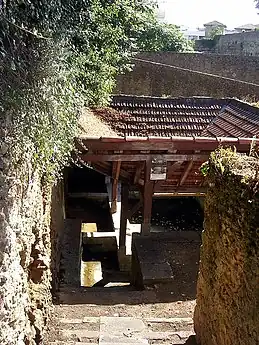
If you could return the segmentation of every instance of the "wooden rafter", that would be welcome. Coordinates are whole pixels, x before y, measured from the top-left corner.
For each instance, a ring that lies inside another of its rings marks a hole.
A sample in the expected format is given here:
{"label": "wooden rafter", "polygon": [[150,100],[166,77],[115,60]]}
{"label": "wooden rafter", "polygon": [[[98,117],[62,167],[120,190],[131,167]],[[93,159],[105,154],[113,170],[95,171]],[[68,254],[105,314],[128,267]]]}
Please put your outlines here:
{"label": "wooden rafter", "polygon": [[116,213],[117,212],[117,208],[118,190],[118,183],[120,174],[121,162],[122,161],[116,161],[118,162],[113,162],[112,171],[112,179],[113,177],[112,186],[112,196],[111,211],[112,213]]}
{"label": "wooden rafter", "polygon": [[130,154],[82,154],[81,157],[84,161],[88,162],[105,161],[126,161],[131,162],[146,161],[150,159],[164,160],[169,161],[203,161],[203,162],[207,160],[209,156],[208,154],[198,154],[200,155],[194,154],[153,154],[155,155],[149,154],[143,154],[134,153]]}
{"label": "wooden rafter", "polygon": [[[251,142],[255,139],[251,138],[237,138],[195,137],[148,137],[150,138],[142,137],[132,137],[122,138],[116,137],[118,138],[86,138],[76,139],[76,147],[82,152],[86,152],[89,150],[127,150],[164,150],[176,152],[174,150],[191,150],[195,151],[198,150],[209,152],[216,149],[220,145],[234,145],[238,151],[246,152],[250,148]],[[259,139],[256,139],[256,144],[259,145]],[[85,148],[83,151],[82,147],[82,143]]]}
{"label": "wooden rafter", "polygon": [[178,185],[181,186],[183,185],[187,177],[191,170],[193,165],[193,161],[189,161],[184,172],[183,173],[181,177]]}
{"label": "wooden rafter", "polygon": [[119,243],[119,247],[126,255],[126,231],[127,227],[128,211],[128,202],[129,190],[129,186],[126,184],[122,184],[121,191],[121,207],[120,224]]}
{"label": "wooden rafter", "polygon": [[152,203],[152,199],[154,187],[155,182],[150,180],[151,166],[152,166],[151,159],[148,159],[145,163],[145,182],[144,186],[143,207],[143,220],[141,228],[141,234],[144,235],[148,235],[150,232],[151,223]]}
{"label": "wooden rafter", "polygon": [[135,174],[134,179],[134,184],[138,184],[139,181],[141,176],[141,173],[144,167],[144,162],[139,162],[137,165]]}
{"label": "wooden rafter", "polygon": [[114,180],[118,180],[119,178],[121,165],[121,161],[115,161],[114,163],[113,161],[112,172],[112,177]]}
{"label": "wooden rafter", "polygon": [[135,215],[138,210],[139,212],[139,210],[143,205],[143,201],[141,198],[131,209],[128,216],[129,219]]}
{"label": "wooden rafter", "polygon": [[[243,153],[249,152],[252,141],[259,146],[259,140],[251,138],[208,138],[198,137],[194,138],[190,137],[186,138],[180,137],[165,138],[157,137],[142,138],[136,137],[132,138],[128,137],[125,138],[117,137],[115,138],[85,138],[76,144],[81,153],[74,153],[75,159],[78,155],[85,162],[91,162],[95,169],[111,177],[114,176],[115,163],[121,161],[120,171],[118,179],[125,183],[129,184],[132,190],[137,188],[142,191],[144,201],[148,195],[147,187],[151,185],[150,181],[141,178],[142,173],[145,162],[155,159],[168,161],[168,172],[166,180],[155,184],[155,188],[153,192],[161,194],[165,193],[174,195],[187,194],[198,194],[206,191],[206,183],[200,173],[199,168],[205,161],[207,161],[211,151],[215,150],[220,145],[235,146],[238,152]],[[186,165],[183,173],[180,168],[182,164]]]}

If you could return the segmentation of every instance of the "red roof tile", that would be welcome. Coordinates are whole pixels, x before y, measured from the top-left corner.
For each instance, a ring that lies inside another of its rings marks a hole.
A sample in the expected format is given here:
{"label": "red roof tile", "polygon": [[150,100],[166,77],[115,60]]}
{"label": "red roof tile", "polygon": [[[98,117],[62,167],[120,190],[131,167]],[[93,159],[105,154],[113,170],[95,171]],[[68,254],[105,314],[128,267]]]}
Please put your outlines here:
{"label": "red roof tile", "polygon": [[217,136],[240,137],[250,137],[258,134],[259,126],[259,109],[233,99],[220,99],[196,97],[190,98],[174,98],[146,97],[118,95],[113,97],[111,104],[112,108],[104,108],[94,109],[94,113],[112,128],[119,136],[136,136],[140,137],[155,136],[165,137],[178,136],[182,137],[195,136]]}
{"label": "red roof tile", "polygon": [[228,136],[235,137],[248,137],[259,136],[259,109],[251,106],[245,103],[234,100],[232,100],[227,106],[223,107],[219,114],[209,125],[202,133],[202,136],[211,136],[224,137]]}

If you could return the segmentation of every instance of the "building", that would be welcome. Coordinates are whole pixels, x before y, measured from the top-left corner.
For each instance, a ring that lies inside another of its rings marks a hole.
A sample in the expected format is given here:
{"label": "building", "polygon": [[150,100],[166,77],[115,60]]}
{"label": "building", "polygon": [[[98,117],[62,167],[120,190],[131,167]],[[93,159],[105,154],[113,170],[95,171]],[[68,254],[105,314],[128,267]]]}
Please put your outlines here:
{"label": "building", "polygon": [[186,39],[191,40],[197,40],[205,38],[205,29],[203,28],[191,28],[183,26],[179,28],[181,29],[180,30],[183,34]]}
{"label": "building", "polygon": [[[143,207],[143,213],[142,234],[148,234],[150,229],[152,202],[152,197],[157,195],[170,197],[180,195],[186,196],[206,194],[206,182],[200,170],[201,165],[207,160],[211,152],[221,146],[235,146],[238,152],[248,153],[252,143],[259,143],[253,137],[259,135],[259,109],[248,104],[234,99],[220,99],[200,97],[184,98],[143,97],[119,95],[113,98],[110,108],[92,109],[87,115],[85,132],[76,139],[78,161],[87,163],[96,171],[112,178],[112,209],[116,209],[118,188],[118,181],[122,181],[121,222],[119,245],[125,249],[126,225],[129,216],[128,209],[128,197],[129,191],[139,193],[143,196],[130,212],[137,212],[138,208]],[[94,123],[97,132],[94,137],[89,123]]]}
{"label": "building", "polygon": [[205,34],[206,38],[212,37],[211,36],[214,31],[214,30],[219,29],[221,30],[221,34],[225,34],[225,30],[227,27],[227,26],[220,22],[216,21],[214,21],[204,24],[205,30]]}
{"label": "building", "polygon": [[246,32],[250,32],[255,31],[259,29],[259,24],[253,25],[255,24],[246,24],[241,26],[240,26],[236,28],[235,29],[236,32],[239,33]]}

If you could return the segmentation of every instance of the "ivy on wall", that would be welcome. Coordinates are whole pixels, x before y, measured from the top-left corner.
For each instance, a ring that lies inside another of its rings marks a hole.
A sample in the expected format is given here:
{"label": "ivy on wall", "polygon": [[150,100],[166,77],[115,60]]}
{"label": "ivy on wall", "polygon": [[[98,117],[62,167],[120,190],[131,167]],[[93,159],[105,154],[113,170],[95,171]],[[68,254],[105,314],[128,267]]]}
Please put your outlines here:
{"label": "ivy on wall", "polygon": [[[0,2],[0,93],[2,102],[0,108],[2,124],[6,126],[4,134],[14,164],[18,164],[20,159],[28,152],[32,153],[34,166],[50,179],[54,179],[60,169],[68,161],[77,127],[77,118],[84,105],[102,105],[107,103],[114,86],[116,75],[128,69],[130,55],[143,47],[141,36],[150,21],[154,22],[154,3],[148,0],[47,0],[13,0]],[[171,46],[178,49],[186,45],[176,31],[175,39],[181,42]]]}

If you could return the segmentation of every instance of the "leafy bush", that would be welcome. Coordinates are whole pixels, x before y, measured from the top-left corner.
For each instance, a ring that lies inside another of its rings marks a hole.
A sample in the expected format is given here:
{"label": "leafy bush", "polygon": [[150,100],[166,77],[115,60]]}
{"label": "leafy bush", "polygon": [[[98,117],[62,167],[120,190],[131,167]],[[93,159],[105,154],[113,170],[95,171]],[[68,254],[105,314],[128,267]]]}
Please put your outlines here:
{"label": "leafy bush", "polygon": [[13,0],[9,2],[0,2],[0,67],[1,79],[0,90],[2,103],[0,108],[2,124],[6,125],[5,140],[10,146],[9,152],[13,159],[13,163],[17,164],[27,150],[32,153],[35,168],[40,169],[43,175],[53,179],[61,167],[68,161],[77,127],[77,118],[84,105],[102,105],[107,103],[114,86],[116,74],[129,68],[129,58],[132,53],[144,49],[162,49],[158,42],[162,42],[166,50],[183,50],[186,45],[175,28],[157,24],[152,38],[154,43],[150,45],[148,30],[155,26],[154,7],[148,0],[47,0]]}

